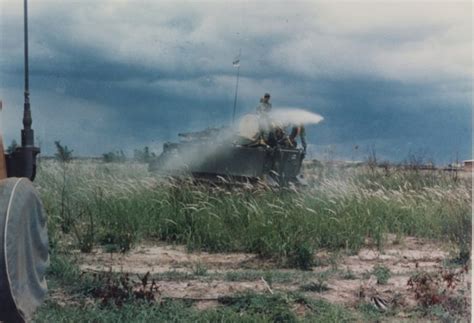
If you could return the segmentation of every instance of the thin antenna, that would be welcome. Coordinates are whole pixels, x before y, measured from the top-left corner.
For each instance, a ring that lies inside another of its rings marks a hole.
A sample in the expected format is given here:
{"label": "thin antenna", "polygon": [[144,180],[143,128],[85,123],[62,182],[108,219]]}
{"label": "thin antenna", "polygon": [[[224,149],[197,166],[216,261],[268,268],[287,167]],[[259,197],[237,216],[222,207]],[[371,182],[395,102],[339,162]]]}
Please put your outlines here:
{"label": "thin antenna", "polygon": [[239,54],[232,64],[235,66],[237,66],[237,71],[236,84],[233,109],[232,125],[234,125],[235,121],[236,107],[238,90],[240,71],[240,63],[241,49],[239,49]]}
{"label": "thin antenna", "polygon": [[21,131],[21,147],[17,147],[14,151],[7,155],[6,161],[7,167],[7,177],[26,177],[33,181],[36,174],[36,155],[40,152],[39,148],[34,146],[34,131],[31,129],[32,121],[29,96],[29,78],[28,55],[28,19],[27,0],[24,0],[24,78],[25,84],[24,95],[23,128]]}
{"label": "thin antenna", "polygon": [[34,147],[34,133],[32,129],[31,130],[32,121],[30,105],[29,94],[29,76],[28,53],[28,17],[27,0],[24,0],[24,76],[25,80],[24,87],[25,85],[24,94],[24,107],[23,124],[24,128],[21,132],[21,137],[22,147]]}
{"label": "thin antenna", "polygon": [[29,103],[29,75],[28,54],[28,23],[27,16],[28,18],[27,0],[24,0],[24,74],[25,82],[24,87],[25,85],[24,93],[25,99],[25,103]]}

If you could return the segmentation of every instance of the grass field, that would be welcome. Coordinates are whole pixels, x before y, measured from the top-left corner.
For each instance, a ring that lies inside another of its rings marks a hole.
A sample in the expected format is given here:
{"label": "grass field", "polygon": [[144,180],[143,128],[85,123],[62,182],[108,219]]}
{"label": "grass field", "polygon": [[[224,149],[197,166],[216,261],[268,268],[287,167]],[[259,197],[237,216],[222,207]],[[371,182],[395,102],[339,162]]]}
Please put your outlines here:
{"label": "grass field", "polygon": [[[51,246],[50,298],[38,313],[37,321],[220,321],[224,322],[247,321],[320,321],[324,322],[389,320],[399,318],[418,320],[468,319],[470,299],[470,284],[467,265],[471,251],[471,177],[459,174],[417,170],[322,167],[304,170],[309,187],[273,190],[263,185],[211,186],[156,177],[148,173],[146,165],[137,163],[108,163],[77,161],[66,163],[43,161],[40,165],[36,182],[49,218],[48,226]],[[338,281],[357,282],[363,290],[353,294],[369,294],[368,290],[382,293],[383,285],[400,283],[401,294],[409,290],[414,304],[395,304],[395,295],[389,295],[391,306],[380,305],[379,296],[360,295],[344,302],[332,301],[331,294],[338,290]],[[181,283],[204,285],[195,296],[171,295],[166,288],[187,290]],[[456,278],[456,288],[447,287],[446,273]],[[217,291],[207,299],[196,297],[211,290]],[[159,271],[146,267],[151,262],[164,267]],[[105,264],[102,269],[92,270],[90,263]],[[407,259],[409,271],[396,266]],[[373,251],[379,255],[374,259],[361,256]],[[407,253],[407,249],[425,252],[422,256]],[[147,253],[158,255],[140,263]],[[132,265],[143,269],[138,277]],[[143,279],[147,271],[152,272],[145,284]],[[228,288],[222,292],[211,284]],[[365,261],[354,265],[354,258]],[[439,256],[428,259],[432,253]],[[122,265],[114,267],[115,260]],[[411,278],[412,286],[406,286]]]}

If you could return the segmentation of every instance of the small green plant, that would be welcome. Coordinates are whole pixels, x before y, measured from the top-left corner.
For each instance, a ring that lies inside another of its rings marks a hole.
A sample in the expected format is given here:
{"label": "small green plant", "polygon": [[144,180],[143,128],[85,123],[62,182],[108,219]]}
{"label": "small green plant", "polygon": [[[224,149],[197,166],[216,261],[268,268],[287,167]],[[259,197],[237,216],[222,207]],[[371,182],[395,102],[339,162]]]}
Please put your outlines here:
{"label": "small green plant", "polygon": [[302,243],[294,246],[294,247],[289,253],[288,259],[288,263],[291,267],[295,267],[304,270],[310,270],[313,265],[314,261],[314,249],[310,247],[309,243]]}
{"label": "small green plant", "polygon": [[203,276],[207,275],[208,271],[207,267],[202,263],[200,261],[193,266],[193,274],[197,276]]}
{"label": "small green plant", "polygon": [[330,289],[327,284],[327,281],[329,277],[333,272],[334,271],[323,271],[325,272],[321,272],[316,275],[316,280],[306,284],[304,284],[299,288],[303,291],[319,292],[318,293],[324,292]]}
{"label": "small green plant", "polygon": [[94,246],[94,235],[93,230],[89,230],[81,234],[77,233],[76,234],[78,237],[78,245],[81,252],[86,253],[90,253],[92,250]]}
{"label": "small green plant", "polygon": [[269,287],[273,287],[272,286],[274,280],[274,276],[273,272],[269,271],[267,271],[267,273],[266,271],[262,277],[264,280],[265,281],[268,283]]}
{"label": "small green plant", "polygon": [[341,258],[341,252],[339,251],[335,251],[331,253],[329,259],[328,257],[328,262],[331,266],[332,270],[336,271],[337,270],[338,270],[339,263]]}
{"label": "small green plant", "polygon": [[194,274],[192,273],[173,270],[172,271],[168,271],[160,273],[154,274],[153,277],[158,281],[182,281],[191,280],[196,278]]}
{"label": "small green plant", "polygon": [[390,279],[391,275],[390,269],[383,265],[380,265],[378,264],[373,268],[372,273],[377,279],[377,284],[383,285],[387,284],[388,280]]}
{"label": "small green plant", "polygon": [[263,295],[251,293],[247,293],[222,297],[218,299],[219,303],[239,312],[256,313],[264,314],[271,322],[296,322],[297,320],[296,316],[291,309],[291,299],[283,294],[277,293],[270,295]]}
{"label": "small green plant", "polygon": [[56,281],[58,281],[65,286],[69,286],[73,284],[79,280],[81,272],[78,266],[72,261],[71,257],[62,254],[56,253],[51,254],[50,260],[50,264],[48,268],[48,276]]}
{"label": "small green plant", "polygon": [[316,282],[311,282],[307,284],[302,285],[300,288],[302,291],[309,292],[316,292],[321,293],[329,290],[330,289],[325,281],[321,280],[317,280]]}
{"label": "small green plant", "polygon": [[228,281],[236,281],[234,282],[241,281],[255,281],[262,277],[262,272],[258,271],[249,271],[245,270],[247,271],[229,271],[225,273],[224,279]]}
{"label": "small green plant", "polygon": [[225,273],[224,278],[227,281],[255,281],[260,280],[263,276],[263,278],[271,287],[273,283],[287,283],[292,282],[296,280],[301,279],[301,273],[296,274],[291,272],[275,270],[268,270],[264,271],[256,270],[246,270],[242,271],[229,271]]}
{"label": "small green plant", "polygon": [[377,308],[374,304],[365,302],[361,302],[357,307],[357,310],[361,313],[366,321],[371,322],[380,322],[384,314],[384,312]]}
{"label": "small green plant", "polygon": [[368,278],[369,280],[372,274],[371,271],[365,270],[367,271],[364,271],[361,275],[362,279],[367,280]]}
{"label": "small green plant", "polygon": [[90,253],[94,247],[95,239],[95,232],[94,228],[95,226],[93,212],[87,207],[86,207],[78,212],[76,221],[71,224],[78,243],[79,248],[81,252],[86,253]]}
{"label": "small green plant", "polygon": [[131,232],[119,231],[110,231],[103,234],[99,241],[104,248],[106,252],[115,252],[119,251],[121,252],[125,252],[129,251],[132,247],[134,241],[134,237]]}
{"label": "small green plant", "polygon": [[349,269],[345,270],[347,271],[342,272],[340,276],[341,276],[342,279],[351,280],[353,280],[357,278],[356,274],[352,271]]}

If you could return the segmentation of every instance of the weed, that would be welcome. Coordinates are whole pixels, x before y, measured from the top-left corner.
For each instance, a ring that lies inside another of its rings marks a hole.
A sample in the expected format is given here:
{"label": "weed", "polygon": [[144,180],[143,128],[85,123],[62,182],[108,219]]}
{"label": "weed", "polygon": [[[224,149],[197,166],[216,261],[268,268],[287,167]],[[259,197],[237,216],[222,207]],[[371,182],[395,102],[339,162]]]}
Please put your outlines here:
{"label": "weed", "polygon": [[351,313],[346,310],[340,306],[331,304],[323,300],[319,299],[316,300],[307,298],[298,294],[293,293],[289,295],[296,303],[302,304],[311,310],[311,311],[304,321],[313,322],[353,322],[354,318]]}
{"label": "weed", "polygon": [[383,285],[387,284],[388,281],[391,275],[389,268],[385,267],[387,266],[377,264],[374,268],[373,267],[372,273],[377,279],[377,284]]}
{"label": "weed", "polygon": [[140,283],[138,287],[136,285],[130,278],[128,274],[125,274],[117,276],[110,272],[103,274],[98,274],[94,275],[94,279],[97,286],[91,290],[91,295],[96,298],[100,299],[102,305],[108,305],[113,304],[117,306],[121,306],[126,302],[130,302],[138,300],[152,301],[155,299],[155,295],[158,291],[158,287],[153,279],[150,284],[149,277],[150,273],[148,271],[143,277],[139,277]]}
{"label": "weed", "polygon": [[295,267],[304,270],[310,270],[313,265],[314,261],[313,255],[314,253],[314,248],[311,248],[308,243],[301,243],[303,244],[298,244],[293,247],[289,252],[288,259],[288,263],[291,267]]}
{"label": "weed", "polygon": [[272,285],[274,281],[273,272],[269,271],[267,271],[267,273],[266,271],[262,277],[264,280],[269,286],[270,287],[272,287]]}
{"label": "weed", "polygon": [[195,279],[195,277],[193,274],[186,272],[182,272],[174,270],[172,271],[167,271],[162,273],[156,274],[154,274],[153,278],[157,281],[181,281]]}
{"label": "weed", "polygon": [[245,270],[247,271],[230,271],[225,273],[224,279],[228,281],[253,281],[258,280],[261,276],[262,278],[262,272],[256,271],[249,271]]}
{"label": "weed", "polygon": [[48,276],[53,278],[59,281],[65,285],[70,285],[78,281],[80,277],[80,271],[78,267],[72,262],[70,258],[56,252],[51,254],[50,259],[50,264],[48,268]]}
{"label": "weed", "polygon": [[127,232],[123,232],[110,230],[112,231],[107,232],[103,234],[99,241],[104,248],[106,252],[125,252],[131,249],[134,238],[132,234]]}
{"label": "weed", "polygon": [[331,253],[329,259],[328,257],[328,261],[331,266],[332,270],[336,271],[337,269],[338,271],[339,260],[340,262],[341,255],[339,251],[337,251]]}
{"label": "weed", "polygon": [[300,290],[304,291],[317,292],[319,293],[324,292],[330,289],[327,284],[327,281],[330,275],[331,275],[335,272],[331,270],[326,271],[322,272],[316,274],[316,281],[313,281],[309,283],[303,284],[300,288]]}
{"label": "weed", "polygon": [[371,303],[361,302],[357,307],[358,312],[360,312],[363,316],[366,321],[371,322],[380,322],[383,316],[384,316],[384,312],[383,312]]}
{"label": "weed", "polygon": [[369,280],[372,275],[372,272],[370,271],[366,271],[368,270],[364,271],[361,275],[362,279],[367,280],[368,278]]}
{"label": "weed", "polygon": [[456,322],[455,318],[447,311],[443,308],[443,306],[438,305],[434,305],[426,312],[425,310],[425,315],[427,314],[433,317],[439,318],[438,319],[442,322],[447,322],[445,323],[452,322]]}
{"label": "weed", "polygon": [[318,281],[305,284],[300,287],[301,290],[307,292],[314,292],[321,293],[329,290],[330,289],[327,285],[327,283],[321,280],[318,280]]}
{"label": "weed", "polygon": [[462,275],[468,270],[467,266],[459,270],[441,270],[437,272],[419,272],[411,276],[407,284],[410,290],[414,295],[420,306],[428,313],[433,312],[432,314],[438,315],[441,309],[450,315],[461,316],[468,311],[469,304],[467,295],[460,295],[454,292],[456,285],[460,282]]}
{"label": "weed", "polygon": [[75,221],[72,225],[73,232],[77,239],[79,248],[81,252],[87,253],[91,252],[94,246],[95,238],[94,222],[93,213],[90,209],[86,208],[81,212],[80,211],[78,218],[81,219],[84,215],[87,215],[88,221]]}
{"label": "weed", "polygon": [[293,272],[272,271],[244,270],[246,271],[230,271],[226,272],[223,278],[228,281],[254,281],[264,278],[270,286],[274,283],[289,283],[302,278],[302,272],[292,273]]}
{"label": "weed", "polygon": [[207,267],[203,264],[200,261],[193,266],[193,274],[197,276],[203,276],[207,275],[208,271]]}
{"label": "weed", "polygon": [[296,322],[297,318],[290,308],[290,299],[283,294],[263,295],[249,293],[218,298],[220,303],[234,309],[238,312],[257,313],[262,313],[268,315],[273,322]]}
{"label": "weed", "polygon": [[351,280],[357,279],[357,278],[356,274],[349,269],[345,270],[347,271],[342,272],[340,276],[342,279]]}
{"label": "weed", "polygon": [[262,276],[260,272],[248,271],[229,271],[225,273],[224,279],[227,281],[253,281],[259,279],[259,277],[263,277]]}

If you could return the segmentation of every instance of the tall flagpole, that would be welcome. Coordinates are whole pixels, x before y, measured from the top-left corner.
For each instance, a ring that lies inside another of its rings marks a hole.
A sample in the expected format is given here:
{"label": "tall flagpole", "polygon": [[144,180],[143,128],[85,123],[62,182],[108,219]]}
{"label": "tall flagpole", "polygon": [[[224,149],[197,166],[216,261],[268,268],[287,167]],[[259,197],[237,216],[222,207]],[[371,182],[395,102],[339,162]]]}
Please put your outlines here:
{"label": "tall flagpole", "polygon": [[237,63],[237,72],[236,83],[234,101],[233,110],[232,125],[234,125],[235,121],[236,108],[237,98],[238,89],[240,72],[240,63],[241,49],[239,49],[239,54],[236,60],[235,59],[233,63],[234,67]]}

